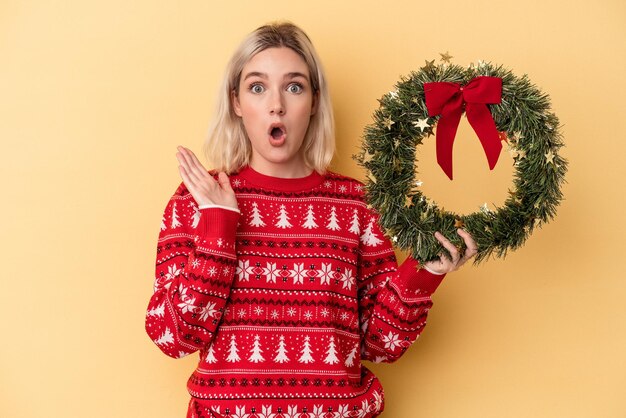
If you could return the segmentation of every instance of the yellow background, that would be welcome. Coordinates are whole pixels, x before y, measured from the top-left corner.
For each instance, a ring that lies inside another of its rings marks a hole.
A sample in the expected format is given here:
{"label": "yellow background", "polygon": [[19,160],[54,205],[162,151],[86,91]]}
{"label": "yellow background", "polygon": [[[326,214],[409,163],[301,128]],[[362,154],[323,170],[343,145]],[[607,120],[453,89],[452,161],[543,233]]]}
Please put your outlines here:
{"label": "yellow background", "polygon": [[[561,153],[571,164],[558,217],[532,235],[526,246],[502,259],[450,274],[435,295],[428,327],[420,339],[397,364],[373,366],[386,388],[386,417],[622,417],[626,415],[626,280],[624,276],[624,198],[626,25],[626,6],[622,0],[424,1],[211,2],[207,1],[4,1],[0,3],[0,94],[1,186],[0,417],[184,417],[188,397],[184,385],[194,366],[195,356],[178,361],[164,357],[143,332],[143,315],[151,292],[156,240],[163,207],[179,183],[174,154],[177,143],[200,151],[217,86],[229,55],[245,34],[269,20],[290,19],[304,28],[316,44],[329,76],[338,127],[338,150],[333,169],[362,179],[363,173],[350,156],[357,152],[363,127],[370,122],[378,100],[403,75],[448,50],[460,66],[481,59],[502,64],[520,76],[525,73],[551,97],[567,144]],[[498,203],[509,185],[510,157],[505,152],[489,187],[483,184],[486,162],[465,119],[455,147],[455,186],[437,170],[431,144],[421,146],[419,160],[426,191],[450,208],[474,211],[484,201]]]}

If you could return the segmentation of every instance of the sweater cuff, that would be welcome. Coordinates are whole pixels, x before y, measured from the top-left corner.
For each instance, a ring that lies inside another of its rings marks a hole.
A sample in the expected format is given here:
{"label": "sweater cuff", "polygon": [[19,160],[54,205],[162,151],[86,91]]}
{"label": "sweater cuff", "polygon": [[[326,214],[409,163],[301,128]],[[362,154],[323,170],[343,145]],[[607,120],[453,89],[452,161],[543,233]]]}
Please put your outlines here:
{"label": "sweater cuff", "polygon": [[201,217],[197,229],[196,241],[202,248],[207,246],[234,253],[237,225],[241,214],[232,210],[212,207],[213,208],[200,209]]}
{"label": "sweater cuff", "polygon": [[423,268],[419,268],[419,263],[411,257],[408,257],[399,269],[399,275],[397,285],[406,296],[428,296],[432,295],[441,283],[446,274],[435,274]]}

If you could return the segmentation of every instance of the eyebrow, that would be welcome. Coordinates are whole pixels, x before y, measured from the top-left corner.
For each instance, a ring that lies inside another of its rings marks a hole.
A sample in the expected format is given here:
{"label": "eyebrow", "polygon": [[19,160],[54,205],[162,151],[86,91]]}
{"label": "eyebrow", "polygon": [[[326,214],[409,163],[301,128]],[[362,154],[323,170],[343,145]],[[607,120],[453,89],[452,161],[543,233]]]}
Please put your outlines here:
{"label": "eyebrow", "polygon": [[[288,79],[292,79],[300,77],[305,79],[305,80],[309,81],[309,80],[308,76],[303,73],[299,72],[290,72],[286,74],[284,78]],[[248,79],[249,78],[255,77],[259,77],[265,79],[269,78],[268,77],[266,73],[259,72],[253,71],[254,72],[247,73],[244,78],[244,81]]]}

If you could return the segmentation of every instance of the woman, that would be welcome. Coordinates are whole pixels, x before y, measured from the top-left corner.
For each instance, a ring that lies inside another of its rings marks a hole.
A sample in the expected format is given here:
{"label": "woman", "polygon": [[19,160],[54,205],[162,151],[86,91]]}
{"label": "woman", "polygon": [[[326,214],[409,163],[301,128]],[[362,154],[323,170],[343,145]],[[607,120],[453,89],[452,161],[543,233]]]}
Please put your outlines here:
{"label": "woman", "polygon": [[456,270],[476,253],[476,245],[470,235],[459,229],[468,249],[463,254],[438,232],[436,236],[452,256],[420,265],[410,257],[398,268],[391,245],[377,225],[377,215],[365,203],[362,183],[326,170],[334,148],[334,122],[324,73],[311,42],[301,29],[288,23],[263,26],[249,35],[235,52],[227,68],[207,146],[215,172],[208,173],[189,149],[179,147],[177,155],[182,183],[166,207],[158,244],[155,288],[146,317],[146,330],[158,347],[169,356],[180,357],[199,350],[200,362],[187,383],[191,398],[187,417],[375,417],[383,411],[383,392],[379,381],[360,361],[391,362],[400,357],[423,330],[428,310],[432,305],[431,296],[446,273]]}

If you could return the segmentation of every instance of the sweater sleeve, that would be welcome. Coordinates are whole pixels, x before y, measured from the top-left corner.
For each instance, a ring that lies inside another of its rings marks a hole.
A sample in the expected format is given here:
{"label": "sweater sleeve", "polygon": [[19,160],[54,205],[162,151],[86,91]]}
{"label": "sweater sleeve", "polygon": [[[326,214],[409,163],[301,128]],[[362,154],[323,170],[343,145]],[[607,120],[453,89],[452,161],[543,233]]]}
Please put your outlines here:
{"label": "sweater sleeve", "polygon": [[203,348],[211,342],[218,326],[229,294],[235,272],[236,257],[235,248],[236,231],[239,213],[221,208],[200,209],[182,184],[167,204],[163,217],[157,247],[156,268],[154,291],[148,305],[145,321],[145,328],[152,341],[168,356],[179,358]]}
{"label": "sweater sleeve", "polygon": [[419,265],[417,261],[410,257],[398,268],[396,258],[390,243],[386,238],[378,239],[384,235],[377,224],[377,215],[370,215],[371,234],[366,235],[369,239],[361,240],[361,258],[359,268],[360,317],[362,333],[361,355],[363,359],[375,362],[392,362],[401,357],[408,348],[418,337],[424,328],[429,310],[432,306],[431,296],[446,275],[433,274],[425,269],[418,269]]}

